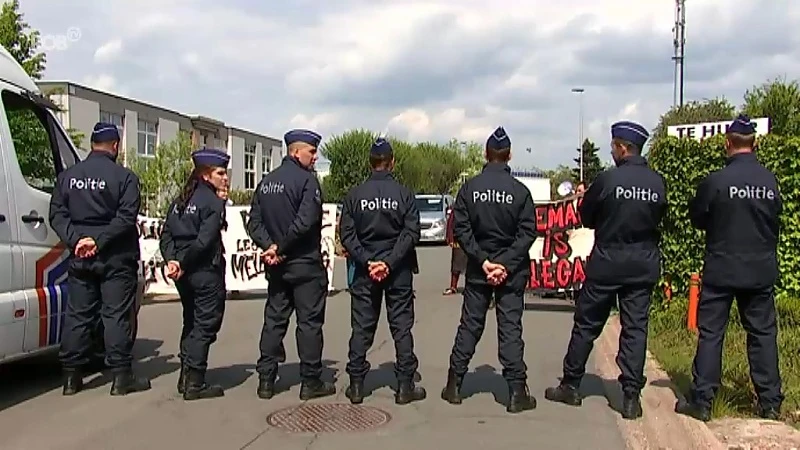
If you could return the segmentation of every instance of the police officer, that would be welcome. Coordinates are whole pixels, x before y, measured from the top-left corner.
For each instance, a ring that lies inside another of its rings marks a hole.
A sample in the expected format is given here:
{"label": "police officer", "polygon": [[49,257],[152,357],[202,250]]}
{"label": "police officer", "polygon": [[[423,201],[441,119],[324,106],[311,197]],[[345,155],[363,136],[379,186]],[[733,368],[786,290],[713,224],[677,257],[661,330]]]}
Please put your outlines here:
{"label": "police officer", "polygon": [[442,398],[452,404],[460,404],[462,400],[460,392],[463,378],[483,332],[490,303],[495,298],[498,325],[499,357],[510,392],[510,400],[506,410],[512,414],[536,408],[536,404],[527,387],[527,367],[524,361],[524,344],[522,336],[522,317],[524,309],[524,290],[530,279],[529,250],[536,237],[535,207],[529,190],[511,175],[508,163],[511,156],[511,142],[504,129],[500,127],[487,139],[485,155],[487,162],[481,174],[466,182],[460,189],[454,204],[454,237],[468,257],[461,318],[451,355],[447,384],[441,394]]}
{"label": "police officer", "polygon": [[380,138],[372,145],[369,158],[373,172],[368,180],[351,190],[343,202],[340,230],[341,242],[355,263],[355,274],[351,289],[351,316],[352,332],[349,344],[349,360],[346,370],[350,377],[350,384],[345,393],[353,404],[363,403],[364,394],[364,380],[370,368],[366,353],[373,344],[384,294],[386,299],[387,316],[396,351],[395,373],[398,383],[395,399],[396,404],[405,404],[424,399],[426,395],[424,388],[415,386],[413,379],[418,367],[418,360],[414,352],[412,329],[414,322],[413,270],[415,263],[415,246],[420,238],[420,220],[413,193],[395,180],[392,174],[394,159],[392,147],[386,139]]}
{"label": "police officer", "polygon": [[219,397],[225,395],[221,386],[207,384],[205,380],[210,345],[215,342],[222,323],[226,301],[225,268],[221,233],[225,219],[225,199],[217,193],[226,191],[228,187],[227,168],[230,158],[224,151],[205,148],[192,153],[194,168],[177,199],[171,204],[164,225],[160,241],[160,249],[167,266],[166,276],[174,280],[183,306],[183,323],[180,344],[181,369],[178,384],[178,390],[185,400],[192,400]]}
{"label": "police officer", "polygon": [[136,299],[140,253],[136,222],[140,207],[140,186],[138,177],[131,171],[116,163],[119,148],[120,138],[116,125],[98,122],[91,136],[92,150],[87,158],[59,174],[51,199],[49,220],[53,229],[70,250],[68,298],[59,357],[64,367],[63,395],[73,395],[83,388],[82,376],[90,359],[97,314],[101,314],[104,326],[105,364],[113,373],[111,395],[121,395],[150,389],[150,380],[134,377],[131,366],[133,344],[131,319]]}
{"label": "police officer", "polygon": [[328,288],[327,272],[323,263],[321,246],[322,206],[320,186],[313,169],[321,136],[313,131],[297,129],[287,132],[284,137],[288,152],[281,165],[262,179],[253,196],[247,230],[254,243],[264,250],[263,257],[267,265],[268,292],[260,343],[260,357],[256,365],[259,376],[258,397],[268,399],[274,396],[278,364],[284,359],[283,342],[292,312],[296,312],[297,328],[296,335],[302,382],[299,398],[306,400],[335,394],[335,385],[321,380],[324,323]]}
{"label": "police officer", "polygon": [[758,399],[758,412],[762,418],[777,420],[784,399],[778,361],[776,313],[774,302],[774,286],[778,273],[777,252],[782,204],[776,177],[759,162],[754,151],[756,127],[746,115],[740,115],[727,130],[725,147],[727,155],[726,166],[706,177],[700,184],[689,208],[690,218],[694,227],[706,231],[706,249],[698,314],[699,339],[693,365],[693,381],[687,401],[677,402],[676,411],[707,422],[710,418],[710,405],[720,385],[722,348],[732,302],[735,296],[742,324],[747,334],[747,348],[751,377]]}
{"label": "police officer", "polygon": [[585,193],[579,211],[583,225],[594,230],[595,241],[586,270],[586,281],[578,296],[571,337],[563,365],[563,376],[560,386],[546,389],[545,397],[549,400],[577,406],[582,404],[579,388],[593,344],[601,332],[618,297],[622,330],[617,363],[622,371],[619,378],[624,394],[622,416],[627,419],[641,418],[640,391],[645,385],[644,369],[651,293],[660,275],[659,225],[666,212],[666,191],[663,178],[649,167],[641,154],[649,135],[645,128],[636,123],[624,121],[611,125],[612,155],[617,167],[600,173]]}

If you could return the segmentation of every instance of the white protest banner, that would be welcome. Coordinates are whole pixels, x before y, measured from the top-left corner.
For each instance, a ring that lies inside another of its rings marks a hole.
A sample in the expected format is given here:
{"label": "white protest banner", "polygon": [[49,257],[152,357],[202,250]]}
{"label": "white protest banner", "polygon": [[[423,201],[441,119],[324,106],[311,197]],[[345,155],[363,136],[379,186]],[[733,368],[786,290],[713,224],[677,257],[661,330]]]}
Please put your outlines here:
{"label": "white protest banner", "polygon": [[[692,124],[676,125],[667,127],[667,134],[670,136],[699,140],[703,140],[719,134],[725,134],[733,121],[727,121],[711,122]],[[755,126],[757,136],[766,135],[769,131],[769,118],[756,118],[750,120]]]}
{"label": "white protest banner", "polygon": [[[229,291],[242,291],[265,290],[267,286],[265,275],[266,264],[260,258],[262,251],[253,245],[246,232],[246,225],[249,207],[226,207],[227,228],[222,233],[223,244],[225,248],[224,258],[226,263],[226,286]],[[173,282],[165,276],[164,262],[159,249],[159,240],[163,223],[161,219],[140,217],[138,222],[141,256],[140,266],[141,272],[147,283],[146,293],[161,294],[175,294],[176,290]],[[335,258],[336,204],[323,204],[322,240],[321,238],[323,262],[328,274],[329,290],[333,290],[333,273]]]}
{"label": "white protest banner", "polygon": [[550,290],[578,290],[585,281],[585,265],[594,244],[594,231],[583,227],[577,209],[580,200],[571,199],[539,204],[535,205],[537,230],[543,237],[537,238],[530,250],[531,268],[531,278],[528,288]]}

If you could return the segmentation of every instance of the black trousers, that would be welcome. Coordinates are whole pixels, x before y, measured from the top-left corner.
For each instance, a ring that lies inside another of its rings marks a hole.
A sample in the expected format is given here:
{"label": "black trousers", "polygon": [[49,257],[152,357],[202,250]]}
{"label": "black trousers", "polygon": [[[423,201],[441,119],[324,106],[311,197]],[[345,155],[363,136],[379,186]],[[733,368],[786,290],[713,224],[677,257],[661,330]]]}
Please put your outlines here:
{"label": "black trousers", "polygon": [[595,340],[599,337],[609,317],[611,309],[618,297],[621,325],[618,354],[616,360],[621,372],[618,379],[626,395],[637,396],[647,383],[644,374],[646,356],[649,314],[653,284],[622,285],[616,284],[602,284],[595,281],[587,280],[580,292],[575,306],[574,323],[568,348],[563,364],[563,375],[562,383],[578,388],[585,373],[585,368]]}
{"label": "black trousers", "polygon": [[373,343],[381,311],[381,307],[385,296],[388,323],[395,346],[396,359],[395,366],[395,374],[398,382],[411,382],[420,364],[414,352],[414,342],[412,332],[415,319],[414,306],[413,276],[411,267],[403,268],[391,273],[388,278],[376,284],[369,276],[366,268],[357,267],[351,290],[351,324],[352,332],[349,342],[349,359],[346,369],[351,378],[363,380],[370,369],[370,364],[367,358],[367,354]]}
{"label": "black trousers", "polygon": [[697,319],[699,334],[697,350],[692,369],[693,379],[690,396],[696,403],[709,407],[720,385],[724,335],[726,330],[734,297],[736,299],[741,322],[747,334],[746,340],[751,379],[761,406],[767,408],[774,407],[779,409],[784,399],[779,368],[777,341],[777,323],[773,287],[756,290],[731,289],[704,284],[702,286]]}
{"label": "black trousers", "polygon": [[97,315],[102,317],[106,366],[113,370],[129,370],[131,366],[133,344],[132,321],[137,291],[137,274],[138,266],[135,261],[129,264],[117,261],[111,262],[79,262],[73,260],[70,265],[68,280],[68,298],[59,357],[65,368],[77,368],[87,364],[94,355],[93,351],[96,345]]}
{"label": "black trousers", "polygon": [[179,357],[186,368],[206,372],[210,346],[215,342],[222,325],[225,307],[226,291],[224,272],[215,268],[208,270],[202,270],[185,274],[175,282],[181,301],[183,309],[183,323],[180,341],[180,350]]}
{"label": "black trousers", "polygon": [[295,333],[300,363],[300,375],[303,380],[319,379],[322,371],[323,327],[325,319],[328,285],[327,274],[323,272],[314,278],[295,281],[288,280],[284,277],[271,276],[268,285],[268,296],[264,311],[264,319],[260,341],[260,356],[256,368],[261,377],[274,378],[277,374],[278,364],[286,359],[283,343],[292,313],[296,314],[297,325]]}
{"label": "black trousers", "polygon": [[476,284],[468,279],[465,284],[461,317],[450,358],[450,368],[457,374],[462,376],[468,371],[468,367],[485,328],[486,318],[492,298],[496,299],[496,308],[498,335],[498,356],[503,369],[503,376],[510,384],[525,383],[527,379],[527,367],[524,361],[524,343],[522,335],[522,317],[524,310],[524,295],[525,283],[518,281],[524,276],[514,276],[514,283],[509,283],[496,287],[485,284]]}

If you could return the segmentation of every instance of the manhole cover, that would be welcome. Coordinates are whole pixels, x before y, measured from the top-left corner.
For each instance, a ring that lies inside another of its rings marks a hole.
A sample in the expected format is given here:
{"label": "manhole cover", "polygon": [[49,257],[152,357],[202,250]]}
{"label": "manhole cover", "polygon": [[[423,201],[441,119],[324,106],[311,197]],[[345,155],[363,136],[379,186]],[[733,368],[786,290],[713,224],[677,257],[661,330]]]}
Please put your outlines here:
{"label": "manhole cover", "polygon": [[368,406],[342,403],[306,403],[299,406],[283,409],[270,414],[267,418],[267,423],[271,426],[292,433],[324,433],[368,431],[386,424],[391,420],[391,416],[386,412],[376,408]]}

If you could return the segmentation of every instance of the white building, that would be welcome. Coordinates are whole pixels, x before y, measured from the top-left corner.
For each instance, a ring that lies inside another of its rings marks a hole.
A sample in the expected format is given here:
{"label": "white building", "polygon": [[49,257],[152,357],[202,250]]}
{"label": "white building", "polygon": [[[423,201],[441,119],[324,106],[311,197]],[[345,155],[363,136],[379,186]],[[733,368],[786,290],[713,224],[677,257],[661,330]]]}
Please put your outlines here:
{"label": "white building", "polygon": [[101,121],[112,123],[119,127],[122,138],[122,147],[129,150],[134,149],[139,157],[154,157],[157,145],[173,141],[180,131],[187,131],[196,147],[208,146],[226,150],[231,157],[230,174],[232,189],[253,190],[263,175],[280,165],[285,152],[281,140],[228,125],[221,121],[207,117],[185,114],[67,81],[42,81],[37,83],[41,90],[64,109],[58,116],[65,128],[73,128],[83,133],[85,137],[82,147],[89,148],[89,138],[96,122]]}

